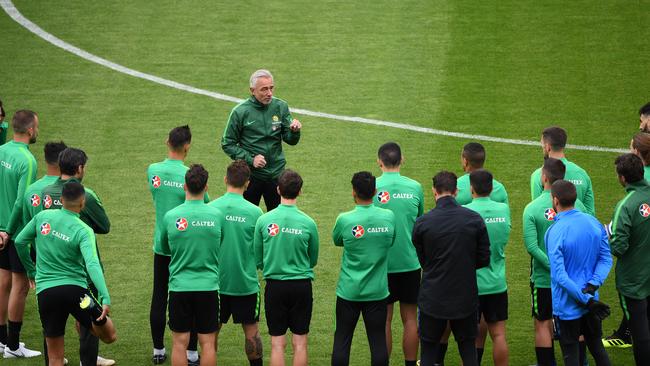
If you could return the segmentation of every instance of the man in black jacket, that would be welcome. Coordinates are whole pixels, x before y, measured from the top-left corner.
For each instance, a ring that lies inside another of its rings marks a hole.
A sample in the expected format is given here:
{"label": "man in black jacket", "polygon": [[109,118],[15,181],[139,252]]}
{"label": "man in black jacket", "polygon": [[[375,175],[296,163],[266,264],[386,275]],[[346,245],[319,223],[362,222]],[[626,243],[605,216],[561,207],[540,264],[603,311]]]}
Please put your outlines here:
{"label": "man in black jacket", "polygon": [[441,335],[449,322],[458,346],[464,366],[478,365],[475,344],[477,329],[478,290],[476,279],[476,269],[490,265],[490,243],[485,223],[479,214],[461,206],[455,200],[457,178],[453,172],[441,171],[433,179],[433,190],[436,201],[436,208],[417,219],[414,227],[412,240],[417,252],[423,271],[421,287],[418,300],[422,366],[433,366],[438,354]]}

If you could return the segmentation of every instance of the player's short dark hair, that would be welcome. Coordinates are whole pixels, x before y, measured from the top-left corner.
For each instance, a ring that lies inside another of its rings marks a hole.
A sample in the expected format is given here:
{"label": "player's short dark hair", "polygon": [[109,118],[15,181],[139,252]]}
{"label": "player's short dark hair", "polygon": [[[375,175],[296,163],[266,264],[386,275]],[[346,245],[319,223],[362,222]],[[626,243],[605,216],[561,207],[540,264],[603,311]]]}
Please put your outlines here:
{"label": "player's short dark hair", "polygon": [[400,146],[394,142],[388,142],[379,147],[378,153],[378,157],[386,167],[390,168],[400,166],[402,158]]}
{"label": "player's short dark hair", "polygon": [[286,199],[294,199],[298,196],[303,185],[303,180],[300,175],[296,172],[289,169],[285,169],[280,175],[278,179],[278,186],[281,196]]}
{"label": "player's short dark hair", "polygon": [[463,147],[462,157],[466,159],[471,167],[475,169],[479,169],[483,167],[486,157],[486,152],[484,147],[482,144],[475,142],[470,142]]}
{"label": "player's short dark hair", "polygon": [[26,133],[28,129],[34,127],[36,121],[37,115],[35,112],[28,110],[20,110],[14,113],[12,120],[12,126],[14,133],[22,134]]}
{"label": "player's short dark hair", "polygon": [[81,183],[74,181],[69,181],[63,185],[61,198],[66,201],[70,202],[75,201],[85,195],[85,191],[84,187]]}
{"label": "player's short dark hair", "polygon": [[208,171],[200,164],[192,164],[189,168],[185,175],[185,184],[190,194],[196,195],[200,194],[204,191],[208,181],[209,175]]}
{"label": "player's short dark hair", "polygon": [[63,174],[72,176],[76,174],[79,166],[85,166],[87,162],[88,158],[86,154],[83,150],[75,148],[69,147],[61,151],[59,155],[58,154],[60,172]]}
{"label": "player's short dark hair", "polygon": [[2,100],[0,100],[0,120],[4,118],[6,115],[6,113],[3,106]]}
{"label": "player's short dark hair", "polygon": [[50,141],[45,144],[44,148],[44,152],[45,160],[48,164],[53,165],[57,165],[59,160],[59,154],[68,147],[66,145],[63,141],[54,142],[56,141]]}
{"label": "player's short dark hair", "polygon": [[559,204],[563,207],[570,207],[574,205],[577,198],[577,192],[576,188],[574,184],[566,180],[561,179],[556,181],[552,184],[551,191],[551,195],[559,200]]}
{"label": "player's short dark hair", "polygon": [[227,183],[231,186],[237,188],[241,188],[245,186],[246,182],[248,182],[250,178],[251,171],[248,165],[245,161],[241,160],[235,160],[227,167],[226,178]]}
{"label": "player's short dark hair", "polygon": [[488,171],[483,169],[479,169],[471,172],[469,177],[471,186],[476,194],[482,197],[489,196],[493,189],[493,175]]}
{"label": "player's short dark hair", "polygon": [[566,167],[564,163],[559,159],[551,158],[547,158],[544,162],[542,169],[544,174],[551,185],[558,180],[564,179],[566,172]]}
{"label": "player's short dark hair", "polygon": [[639,109],[639,115],[642,116],[642,115],[645,116],[650,115],[650,102],[648,102]]}
{"label": "player's short dark hair", "polygon": [[174,150],[178,150],[182,149],[185,144],[191,143],[192,136],[191,131],[189,125],[183,125],[185,126],[174,127],[169,133],[168,140],[170,147]]}
{"label": "player's short dark hair", "polygon": [[643,161],[644,165],[650,165],[650,134],[645,132],[639,132],[635,134],[632,140],[632,147],[637,150],[640,156]]}
{"label": "player's short dark hair", "polygon": [[454,193],[457,188],[457,176],[453,172],[445,171],[439,171],[433,178],[433,186],[437,193]]}
{"label": "player's short dark hair", "polygon": [[563,128],[556,126],[545,128],[542,133],[542,138],[544,142],[550,145],[553,151],[559,151],[565,148],[568,139],[566,131]]}
{"label": "player's short dark hair", "polygon": [[644,179],[644,168],[642,160],[634,154],[630,153],[626,153],[617,157],[615,160],[616,171],[618,175],[625,178],[626,183],[634,183]]}
{"label": "player's short dark hair", "polygon": [[373,199],[376,188],[376,178],[371,172],[365,171],[359,171],[361,172],[354,173],[351,180],[352,187],[358,198],[364,200],[368,200]]}

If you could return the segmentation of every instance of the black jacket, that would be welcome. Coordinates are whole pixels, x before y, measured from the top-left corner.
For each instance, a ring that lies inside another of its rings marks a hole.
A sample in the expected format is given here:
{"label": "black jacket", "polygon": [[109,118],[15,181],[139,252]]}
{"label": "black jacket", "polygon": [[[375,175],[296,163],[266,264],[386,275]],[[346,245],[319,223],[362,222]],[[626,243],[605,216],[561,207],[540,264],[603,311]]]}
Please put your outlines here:
{"label": "black jacket", "polygon": [[476,269],[490,265],[490,244],[487,230],[484,221],[478,213],[459,205],[452,196],[439,198],[437,206],[426,214],[418,218],[414,226],[412,240],[423,270],[422,281],[418,301],[419,310],[432,317],[440,319],[458,319],[465,318],[478,310],[478,292],[476,276]]}

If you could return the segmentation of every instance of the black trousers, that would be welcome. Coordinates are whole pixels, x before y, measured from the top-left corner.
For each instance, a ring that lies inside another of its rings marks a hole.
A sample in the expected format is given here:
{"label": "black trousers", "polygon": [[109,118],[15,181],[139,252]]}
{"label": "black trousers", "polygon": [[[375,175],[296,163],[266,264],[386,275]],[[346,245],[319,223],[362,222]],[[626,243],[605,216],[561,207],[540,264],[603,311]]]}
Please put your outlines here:
{"label": "black trousers", "polygon": [[[168,291],[169,271],[169,265],[171,257],[157,254],[154,254],[154,261],[153,265],[154,269],[152,297],[150,311],[150,322],[151,334],[154,348],[159,349],[164,348],[164,336],[167,320]],[[190,333],[190,338],[188,346],[188,350],[193,351],[197,351],[198,338],[195,330]]]}
{"label": "black trousers", "polygon": [[377,301],[350,301],[337,297],[336,308],[336,325],[331,364],[333,366],[345,366],[349,365],[350,352],[354,331],[361,313],[362,314],[370,347],[371,359],[371,366],[387,366],[389,362],[385,335],[385,331],[387,312],[387,306],[385,300]]}
{"label": "black trousers", "polygon": [[572,320],[561,320],[555,317],[555,325],[559,333],[559,341],[563,356],[565,366],[581,366],[580,362],[579,339],[580,335],[584,336],[585,342],[597,366],[609,366],[610,362],[606,351],[601,341],[602,333],[602,327],[600,319],[589,313],[578,319]]}
{"label": "black trousers", "polygon": [[624,309],[629,317],[629,326],[632,336],[634,356],[636,365],[650,365],[650,308],[649,303],[650,297],[641,300],[637,300],[626,297],[624,297]]}
{"label": "black trousers", "polygon": [[280,196],[277,191],[277,180],[267,181],[260,180],[252,176],[251,175],[249,186],[243,195],[246,200],[254,204],[259,206],[262,196],[264,197],[264,201],[267,209],[267,212],[272,210],[280,204]]}
{"label": "black trousers", "polygon": [[458,346],[459,352],[464,366],[478,366],[475,342],[478,331],[478,324],[477,313],[473,313],[466,318],[458,319],[438,319],[419,311],[419,330],[421,350],[421,366],[434,366],[440,351],[440,339],[449,322]]}

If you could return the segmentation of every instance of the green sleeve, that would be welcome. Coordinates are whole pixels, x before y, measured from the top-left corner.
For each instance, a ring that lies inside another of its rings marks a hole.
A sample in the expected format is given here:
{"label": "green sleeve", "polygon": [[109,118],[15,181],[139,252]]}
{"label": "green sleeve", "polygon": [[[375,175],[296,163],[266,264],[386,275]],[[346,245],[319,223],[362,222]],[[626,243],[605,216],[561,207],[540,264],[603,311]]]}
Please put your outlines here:
{"label": "green sleeve", "polygon": [[283,141],[290,145],[295,145],[299,142],[300,138],[300,131],[295,132],[291,131],[290,126],[293,120],[293,118],[290,113],[288,106],[284,105],[282,109],[282,137]]}
{"label": "green sleeve", "polygon": [[162,223],[159,235],[159,241],[162,254],[163,253],[171,253],[168,240],[168,234],[166,222],[167,222],[167,217],[164,218]]}
{"label": "green sleeve", "polygon": [[504,185],[503,190],[503,198],[502,202],[508,205],[509,205],[509,200],[507,191]]}
{"label": "green sleeve", "polygon": [[612,221],[612,225],[610,241],[610,246],[612,254],[619,257],[625,254],[629,246],[629,241],[632,224],[629,213],[625,204],[626,202],[633,192],[631,192],[621,201],[615,210],[614,216]]}
{"label": "green sleeve", "polygon": [[13,235],[22,222],[22,203],[26,190],[30,184],[34,182],[36,176],[37,170],[36,162],[30,154],[27,160],[27,164],[21,173],[16,200],[14,203],[9,222],[6,230],[8,234]]}
{"label": "green sleeve", "polygon": [[417,217],[419,217],[423,215],[424,211],[424,195],[423,191],[420,186],[420,188],[418,193],[419,203],[418,208],[418,212]]}
{"label": "green sleeve", "polygon": [[587,211],[586,213],[587,213],[595,217],[596,217],[595,204],[595,200],[591,180],[589,176],[586,176],[586,189],[583,203]]}
{"label": "green sleeve", "polygon": [[241,121],[234,108],[231,113],[222,137],[221,146],[223,151],[233,160],[241,159],[247,162],[247,164],[252,165],[253,163],[253,157],[251,153],[245,150],[240,146],[241,134]]}
{"label": "green sleeve", "polygon": [[531,174],[530,186],[531,184],[531,200],[533,200],[539,196],[540,196],[543,191],[543,186],[541,180],[541,168],[540,168],[536,170]]}
{"label": "green sleeve", "polygon": [[309,248],[308,248],[310,260],[310,267],[313,268],[315,267],[318,261],[319,249],[319,236],[317,227],[314,223],[310,229],[310,233]]}
{"label": "green sleeve", "polygon": [[6,141],[7,134],[8,128],[8,123],[3,121],[4,122],[0,123],[0,145],[2,145],[7,142]]}
{"label": "green sleeve", "polygon": [[263,270],[263,239],[261,229],[261,220],[257,220],[254,233],[254,239],[253,243],[255,257],[256,261],[256,265],[258,269]]}
{"label": "green sleeve", "polygon": [[523,217],[523,229],[524,243],[529,254],[541,264],[545,269],[550,270],[550,266],[549,259],[546,253],[539,247],[538,238],[537,228],[535,224],[534,216],[526,212],[525,209]]}
{"label": "green sleeve", "polygon": [[87,272],[98,291],[100,299],[101,305],[110,305],[111,303],[110,296],[105,281],[102,269],[98,257],[95,239],[95,235],[90,228],[84,228],[80,233],[80,243],[79,241],[80,250],[85,262]]}
{"label": "green sleeve", "polygon": [[100,200],[94,192],[87,190],[86,203],[82,211],[80,216],[82,220],[91,227],[96,234],[106,234],[110,232],[110,221]]}
{"label": "green sleeve", "polygon": [[36,274],[36,270],[35,265],[30,256],[30,251],[31,243],[33,243],[36,235],[35,227],[35,223],[33,219],[24,226],[22,230],[14,240],[16,250],[21,262],[26,270],[28,278],[34,279]]}
{"label": "green sleeve", "polygon": [[343,241],[342,234],[340,226],[341,226],[340,221],[341,220],[340,215],[337,219],[333,229],[332,236],[333,241],[336,246],[343,246]]}

